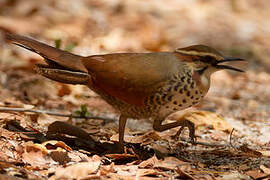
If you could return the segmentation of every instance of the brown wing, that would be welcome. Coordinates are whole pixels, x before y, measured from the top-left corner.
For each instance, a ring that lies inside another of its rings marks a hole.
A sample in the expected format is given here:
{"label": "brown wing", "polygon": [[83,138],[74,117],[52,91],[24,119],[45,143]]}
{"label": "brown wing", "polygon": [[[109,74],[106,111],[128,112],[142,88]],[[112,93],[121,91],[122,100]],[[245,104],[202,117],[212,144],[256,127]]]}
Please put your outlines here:
{"label": "brown wing", "polygon": [[164,52],[162,53],[129,53],[100,55],[87,57],[81,60],[92,77],[93,87],[101,91],[102,91],[130,104],[139,105],[143,105],[144,99],[148,96],[156,92],[158,88],[162,86],[171,75],[173,73],[178,70],[178,66],[179,62],[174,55],[169,53]]}

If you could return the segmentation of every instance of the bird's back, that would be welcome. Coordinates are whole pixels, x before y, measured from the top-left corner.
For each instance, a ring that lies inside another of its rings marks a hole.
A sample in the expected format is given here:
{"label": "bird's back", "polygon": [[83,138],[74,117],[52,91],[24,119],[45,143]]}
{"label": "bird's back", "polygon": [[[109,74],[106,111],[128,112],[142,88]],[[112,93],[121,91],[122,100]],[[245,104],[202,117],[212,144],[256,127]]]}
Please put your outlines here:
{"label": "bird's back", "polygon": [[173,74],[178,72],[180,64],[176,57],[172,57],[169,53],[164,52],[162,53],[126,53],[112,54],[100,55],[87,57],[81,61],[85,66],[89,72],[92,78],[93,87],[92,88],[97,91],[106,93],[127,103],[136,105],[138,106],[143,105],[144,98],[152,94],[168,80]]}

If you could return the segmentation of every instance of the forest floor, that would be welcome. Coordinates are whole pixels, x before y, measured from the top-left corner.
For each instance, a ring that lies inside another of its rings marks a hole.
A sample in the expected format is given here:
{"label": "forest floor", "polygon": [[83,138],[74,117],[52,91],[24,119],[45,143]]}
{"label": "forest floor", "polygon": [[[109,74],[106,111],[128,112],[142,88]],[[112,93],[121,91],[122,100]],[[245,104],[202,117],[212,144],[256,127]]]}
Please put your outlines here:
{"label": "forest floor", "polygon": [[[268,1],[194,1],[190,2],[173,0],[166,3],[162,1],[126,1],[116,0],[112,1],[84,0],[76,1],[58,0],[38,1],[34,0],[16,1],[0,1],[0,32],[6,32],[27,35],[54,46],[58,43],[61,49],[69,50],[75,54],[86,55],[121,52],[134,52],[167,51],[199,42],[216,48],[225,55],[246,58],[249,64],[240,64],[241,68],[245,68],[246,73],[234,73],[227,71],[216,72],[212,77],[211,87],[207,95],[200,104],[183,112],[178,112],[167,118],[166,122],[180,120],[184,117],[195,123],[197,139],[197,144],[191,144],[188,139],[188,130],[184,131],[178,140],[171,137],[177,132],[178,127],[161,133],[153,131],[151,120],[128,120],[125,136],[126,153],[120,154],[114,153],[118,139],[118,115],[113,108],[85,86],[77,85],[67,85],[49,80],[35,73],[33,69],[35,63],[42,62],[42,58],[35,54],[5,42],[3,36],[0,36],[0,154],[0,179],[148,179],[266,179],[270,177],[270,64],[268,59],[270,55],[270,29],[266,23],[267,19],[270,15]],[[73,118],[71,114],[79,116],[93,116],[92,118]],[[62,117],[45,113],[49,112],[68,116]],[[217,10],[222,7],[223,11]],[[261,11],[260,15],[255,13]],[[103,117],[98,119],[93,117]]]}

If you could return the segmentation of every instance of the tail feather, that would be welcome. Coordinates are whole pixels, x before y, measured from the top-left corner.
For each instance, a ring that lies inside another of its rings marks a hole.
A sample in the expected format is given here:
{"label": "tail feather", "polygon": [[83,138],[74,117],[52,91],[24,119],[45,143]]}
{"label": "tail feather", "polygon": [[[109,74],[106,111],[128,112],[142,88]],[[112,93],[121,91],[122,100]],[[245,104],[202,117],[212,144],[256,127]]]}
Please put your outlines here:
{"label": "tail feather", "polygon": [[52,61],[64,67],[75,70],[85,72],[87,72],[87,70],[84,66],[81,61],[82,56],[79,56],[56,48],[40,42],[33,39],[27,37],[14,34],[7,34],[5,35],[6,39],[19,46],[29,50],[38,54],[44,58]]}

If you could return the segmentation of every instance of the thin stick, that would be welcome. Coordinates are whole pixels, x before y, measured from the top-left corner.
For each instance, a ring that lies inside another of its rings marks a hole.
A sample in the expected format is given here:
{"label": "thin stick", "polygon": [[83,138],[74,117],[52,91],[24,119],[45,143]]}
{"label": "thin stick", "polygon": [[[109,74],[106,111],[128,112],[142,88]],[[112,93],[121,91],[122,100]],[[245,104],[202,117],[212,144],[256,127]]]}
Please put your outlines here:
{"label": "thin stick", "polygon": [[232,136],[235,129],[233,128],[231,132],[230,131],[230,135],[229,138],[230,136],[230,140],[229,143],[230,145],[233,149],[238,149],[236,148],[235,148],[233,144],[232,143]]}
{"label": "thin stick", "polygon": [[99,116],[86,116],[82,117],[77,115],[67,114],[63,114],[55,112],[44,110],[31,109],[19,108],[2,107],[0,107],[0,112],[12,111],[15,112],[29,112],[41,114],[46,114],[56,116],[65,117],[69,117],[83,119],[94,119],[101,120],[116,121],[116,119],[112,118],[103,117]]}

